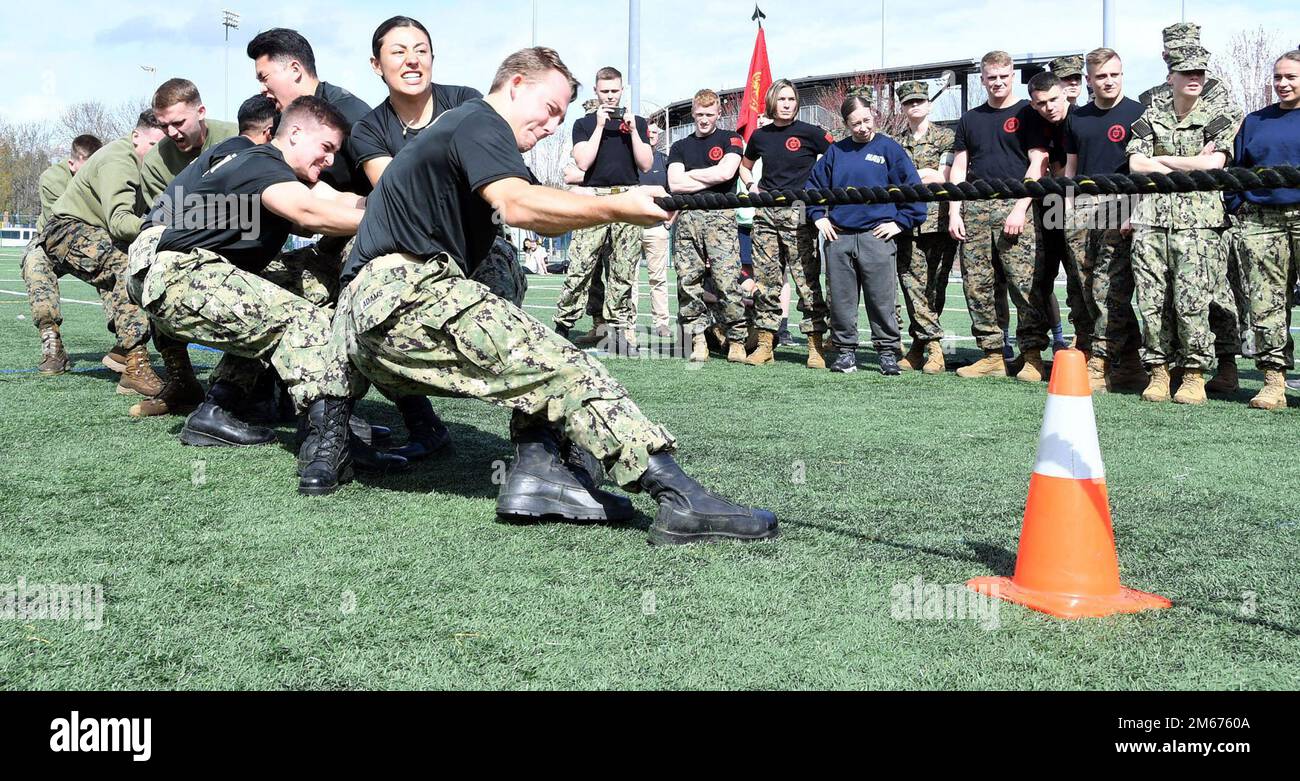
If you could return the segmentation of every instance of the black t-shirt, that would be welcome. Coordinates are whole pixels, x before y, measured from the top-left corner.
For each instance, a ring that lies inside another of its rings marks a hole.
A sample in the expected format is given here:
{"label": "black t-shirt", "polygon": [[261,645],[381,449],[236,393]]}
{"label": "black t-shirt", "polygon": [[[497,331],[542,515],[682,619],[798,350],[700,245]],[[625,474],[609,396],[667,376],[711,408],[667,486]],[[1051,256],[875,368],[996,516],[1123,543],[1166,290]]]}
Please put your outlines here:
{"label": "black t-shirt", "polygon": [[171,225],[178,201],[183,201],[185,195],[194,191],[202,176],[215,164],[229,155],[254,146],[252,140],[243,135],[237,135],[215,145],[203,152],[177,175],[154,203],[144,221],[145,228],[155,225]]}
{"label": "black t-shirt", "polygon": [[368,201],[354,247],[345,265],[341,280],[346,286],[369,260],[391,253],[408,253],[424,260],[446,251],[469,277],[488,255],[499,232],[492,206],[477,193],[480,188],[505,178],[519,178],[531,183],[537,182],[520,155],[511,126],[483,99],[474,99],[448,112],[415,139],[389,165]]}
{"label": "black t-shirt", "polygon": [[228,155],[203,174],[181,202],[181,214],[161,236],[156,249],[184,252],[197,248],[207,249],[224,257],[239,268],[256,273],[261,271],[281,250],[290,232],[291,224],[265,207],[260,200],[262,192],[275,184],[300,181],[273,143],[256,146]]}
{"label": "black t-shirt", "polygon": [[1048,142],[1043,129],[1046,123],[1025,99],[1002,109],[994,109],[986,103],[968,111],[960,118],[955,130],[954,152],[968,152],[966,180],[987,179],[1023,179],[1028,167],[1028,151],[1035,148],[1048,149]]}
{"label": "black t-shirt", "polygon": [[761,189],[769,191],[774,190],[803,189],[807,182],[809,174],[818,157],[824,154],[834,140],[829,133],[814,125],[798,120],[784,127],[770,124],[755,131],[751,136],[743,156],[753,161],[763,160]]}
{"label": "black t-shirt", "polygon": [[1066,117],[1060,124],[1053,124],[1046,120],[1042,120],[1041,126],[1047,143],[1049,162],[1053,168],[1063,168],[1066,163],[1066,156],[1065,139],[1068,132],[1069,125],[1077,108],[1074,104],[1069,104]]}
{"label": "black t-shirt", "polygon": [[1110,109],[1100,109],[1092,102],[1080,108],[1071,116],[1070,125],[1065,140],[1066,153],[1078,155],[1077,171],[1079,175],[1128,173],[1127,143],[1131,134],[1131,126],[1143,115],[1144,107],[1140,102],[1129,98],[1124,98]]}
{"label": "black t-shirt", "polygon": [[395,157],[400,150],[423,130],[430,126],[443,113],[457,107],[469,100],[483,97],[480,92],[472,88],[463,86],[434,84],[434,109],[429,125],[419,128],[407,128],[398,117],[389,98],[353,125],[349,140],[351,155],[359,166],[369,160],[381,157]]}
{"label": "black t-shirt", "polygon": [[[371,188],[368,179],[360,172],[359,164],[352,156],[348,139],[345,137],[342,147],[335,155],[334,163],[321,174],[320,179],[340,191],[353,192],[362,195],[367,194]],[[350,124],[355,124],[371,112],[369,105],[344,89],[323,81],[318,84],[315,96],[326,100],[343,114]]]}
{"label": "black t-shirt", "polygon": [[667,168],[668,162],[666,156],[662,153],[656,150],[653,154],[653,161],[651,170],[649,172],[639,173],[639,184],[646,186],[659,186],[667,189],[668,185],[667,174]]}
{"label": "black t-shirt", "polygon": [[[711,167],[722,161],[727,154],[741,154],[744,150],[744,142],[742,136],[732,131],[716,128],[713,132],[702,138],[693,133],[673,144],[668,157],[668,164],[682,163],[687,171]],[[708,188],[706,191],[724,194],[735,193],[737,176],[733,176],[730,180]]]}
{"label": "black t-shirt", "polygon": [[[640,172],[636,164],[632,149],[631,126],[626,122],[611,121],[606,122],[599,141],[598,152],[594,162],[586,172],[582,183],[584,186],[601,187],[634,186],[638,184]],[[574,122],[573,144],[586,142],[591,139],[596,127],[596,116],[594,112]],[[647,137],[647,121],[638,115],[635,119],[636,129],[642,141]]]}

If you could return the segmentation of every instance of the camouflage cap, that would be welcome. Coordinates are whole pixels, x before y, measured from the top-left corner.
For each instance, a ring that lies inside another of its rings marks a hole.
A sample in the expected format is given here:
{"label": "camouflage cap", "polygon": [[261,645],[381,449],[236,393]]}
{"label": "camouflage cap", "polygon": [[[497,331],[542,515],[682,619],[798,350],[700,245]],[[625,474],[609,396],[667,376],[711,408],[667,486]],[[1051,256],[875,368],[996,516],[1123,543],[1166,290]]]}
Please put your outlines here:
{"label": "camouflage cap", "polygon": [[1210,53],[1204,48],[1198,45],[1190,45],[1171,48],[1167,60],[1169,70],[1182,72],[1191,71],[1204,71],[1209,69],[1209,63]]}
{"label": "camouflage cap", "polygon": [[929,100],[929,89],[927,84],[922,81],[910,81],[900,83],[895,86],[895,94],[900,103],[905,103],[912,100]]}
{"label": "camouflage cap", "polygon": [[1076,76],[1082,76],[1084,65],[1083,57],[1078,55],[1071,55],[1056,58],[1050,62],[1049,67],[1052,73],[1060,78],[1064,78]]}
{"label": "camouflage cap", "polygon": [[846,99],[850,97],[859,97],[867,106],[874,106],[875,98],[875,92],[873,87],[869,85],[859,85],[849,89],[846,94]]}
{"label": "camouflage cap", "polygon": [[1162,30],[1163,43],[1166,49],[1200,44],[1200,25],[1188,22],[1181,22],[1170,25]]}
{"label": "camouflage cap", "polygon": [[599,99],[591,98],[583,102],[583,108],[584,112],[589,113],[594,112],[600,103]]}

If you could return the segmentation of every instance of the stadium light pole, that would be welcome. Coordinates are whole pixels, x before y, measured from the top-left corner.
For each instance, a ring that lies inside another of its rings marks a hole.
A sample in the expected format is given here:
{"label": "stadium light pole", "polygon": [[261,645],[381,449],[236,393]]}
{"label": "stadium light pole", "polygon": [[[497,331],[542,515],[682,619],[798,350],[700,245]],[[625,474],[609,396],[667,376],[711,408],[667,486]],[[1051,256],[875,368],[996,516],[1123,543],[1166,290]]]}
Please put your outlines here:
{"label": "stadium light pole", "polygon": [[628,45],[629,67],[629,82],[631,86],[631,106],[633,115],[640,115],[640,0],[629,0],[629,34]]}
{"label": "stadium light pole", "polygon": [[1113,48],[1114,31],[1113,27],[1114,19],[1114,13],[1113,0],[1103,0],[1103,35],[1102,46],[1108,48]]}
{"label": "stadium light pole", "polygon": [[148,94],[152,95],[153,92],[157,85],[155,84],[157,68],[151,65],[145,65],[141,64],[139,66],[141,70],[148,74]]}
{"label": "stadium light pole", "polygon": [[532,46],[535,47],[538,45],[538,4],[537,0],[532,0],[531,4],[532,16]]}
{"label": "stadium light pole", "polygon": [[240,14],[232,11],[223,9],[222,14],[222,25],[225,33],[224,76],[225,90],[224,103],[225,119],[230,119],[229,94],[229,33],[231,29],[239,29]]}
{"label": "stadium light pole", "polygon": [[882,71],[885,67],[886,23],[886,0],[881,0],[881,36],[880,65]]}

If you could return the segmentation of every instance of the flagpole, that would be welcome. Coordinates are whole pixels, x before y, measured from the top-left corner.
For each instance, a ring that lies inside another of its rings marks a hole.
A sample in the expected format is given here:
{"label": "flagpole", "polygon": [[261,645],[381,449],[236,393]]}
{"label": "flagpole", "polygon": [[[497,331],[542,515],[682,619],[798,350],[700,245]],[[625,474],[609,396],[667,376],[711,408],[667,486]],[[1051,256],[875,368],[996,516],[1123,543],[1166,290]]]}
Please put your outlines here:
{"label": "flagpole", "polygon": [[629,0],[629,40],[628,44],[629,60],[629,81],[631,88],[631,101],[632,115],[640,115],[640,0]]}

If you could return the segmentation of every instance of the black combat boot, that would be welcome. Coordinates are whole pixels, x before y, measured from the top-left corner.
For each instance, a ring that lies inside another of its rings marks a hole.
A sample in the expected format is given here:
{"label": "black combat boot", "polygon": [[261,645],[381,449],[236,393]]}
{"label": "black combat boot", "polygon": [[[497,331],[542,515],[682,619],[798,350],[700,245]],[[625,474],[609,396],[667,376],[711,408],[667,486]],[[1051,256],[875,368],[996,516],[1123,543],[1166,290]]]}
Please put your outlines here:
{"label": "black combat boot", "polygon": [[250,425],[234,417],[229,411],[238,407],[243,394],[236,385],[223,381],[213,383],[204,400],[193,413],[189,415],[180,434],[180,439],[184,444],[194,446],[251,446],[267,444],[276,440],[275,432],[268,428]]}
{"label": "black combat boot", "polygon": [[[368,428],[364,420],[355,415],[350,415],[348,419],[348,436],[351,461],[356,470],[383,474],[392,471],[401,471],[410,464],[407,458],[373,446],[368,437],[364,438],[357,434],[358,420]],[[300,451],[312,431],[309,415],[300,417],[296,437],[296,446]]]}
{"label": "black combat boot", "polygon": [[349,428],[355,437],[368,445],[384,444],[391,440],[392,432],[389,427],[371,423],[361,416],[354,414],[349,417]]}
{"label": "black combat boot", "polygon": [[327,495],[337,490],[340,485],[352,479],[352,463],[349,442],[348,420],[351,409],[351,399],[326,398],[313,401],[304,416],[306,435],[298,453],[299,493],[306,495]]}
{"label": "black combat boot", "polygon": [[565,462],[553,432],[543,426],[516,435],[516,458],[500,490],[497,506],[498,516],[537,518],[545,516],[557,516],[572,520],[621,522],[632,519],[634,512],[631,500],[598,489],[585,469],[573,469]]}
{"label": "black combat boot", "polygon": [[397,398],[395,402],[402,415],[404,423],[408,431],[408,443],[390,452],[411,461],[415,461],[427,458],[448,445],[451,439],[450,432],[435,412],[426,396],[405,396]]}
{"label": "black combat boot", "polygon": [[672,456],[665,452],[651,454],[648,468],[640,479],[640,485],[659,503],[655,521],[650,528],[650,542],[654,544],[678,544],[735,540],[745,541],[771,539],[779,535],[776,517],[771,511],[738,505],[712,494],[683,472]]}

